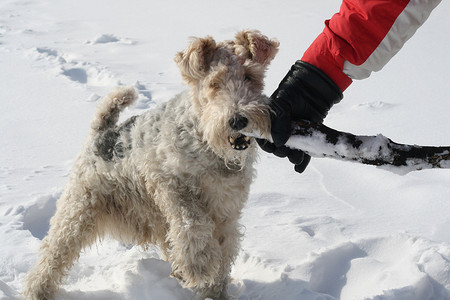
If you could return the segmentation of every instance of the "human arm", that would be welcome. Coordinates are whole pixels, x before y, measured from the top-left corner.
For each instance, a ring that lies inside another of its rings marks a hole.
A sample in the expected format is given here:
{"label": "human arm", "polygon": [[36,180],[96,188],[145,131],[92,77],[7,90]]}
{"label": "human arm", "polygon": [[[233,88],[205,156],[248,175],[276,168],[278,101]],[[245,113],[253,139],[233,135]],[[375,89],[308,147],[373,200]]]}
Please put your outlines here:
{"label": "human arm", "polygon": [[[272,128],[271,133],[275,144],[259,141],[260,146],[265,150],[279,156],[287,156],[296,166],[296,171],[301,172],[305,169],[309,161],[309,157],[283,146],[291,134],[291,122],[301,118],[316,122],[323,122],[317,119],[317,115],[326,116],[331,106],[340,100],[339,94],[345,91],[354,79],[363,79],[369,77],[371,72],[381,70],[388,62],[403,46],[406,42],[426,20],[434,8],[439,4],[440,0],[427,1],[423,0],[408,1],[404,0],[344,0],[338,13],[329,20],[325,21],[325,28],[303,55],[301,61],[305,63],[300,68],[310,65],[315,67],[322,75],[318,77],[325,80],[315,80],[313,84],[303,84],[309,80],[308,72],[302,71],[293,73],[292,68],[298,68],[298,62],[294,65],[271,97],[271,105],[275,113],[272,116]],[[327,89],[336,90],[330,86],[330,80],[338,88],[339,92],[331,93],[324,97],[317,98],[317,94]],[[324,102],[329,105],[319,105]]]}

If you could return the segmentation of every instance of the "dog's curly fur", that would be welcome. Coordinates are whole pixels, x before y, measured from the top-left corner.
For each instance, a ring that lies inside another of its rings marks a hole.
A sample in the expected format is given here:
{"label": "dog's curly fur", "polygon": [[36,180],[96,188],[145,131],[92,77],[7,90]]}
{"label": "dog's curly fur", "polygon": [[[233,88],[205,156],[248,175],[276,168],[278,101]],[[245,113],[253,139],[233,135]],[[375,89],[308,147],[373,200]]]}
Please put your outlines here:
{"label": "dog's curly fur", "polygon": [[73,168],[73,172],[60,199],[47,236],[42,243],[39,262],[31,269],[26,278],[24,288],[24,299],[52,299],[57,291],[65,272],[70,268],[79,256],[82,249],[106,235],[110,235],[122,241],[147,246],[151,244],[159,246],[172,266],[172,273],[185,287],[192,288],[200,294],[200,298],[227,299],[226,287],[232,263],[238,254],[240,234],[238,220],[249,193],[249,189],[253,176],[257,149],[254,141],[242,135],[239,131],[257,129],[262,132],[269,132],[270,122],[268,100],[262,93],[264,72],[276,53],[279,44],[256,31],[247,30],[238,33],[234,40],[217,43],[210,37],[193,39],[187,49],[177,54],[175,59],[189,90],[152,110],[117,125],[120,112],[138,97],[134,88],[120,87],[101,100],[92,123],[89,137]]}

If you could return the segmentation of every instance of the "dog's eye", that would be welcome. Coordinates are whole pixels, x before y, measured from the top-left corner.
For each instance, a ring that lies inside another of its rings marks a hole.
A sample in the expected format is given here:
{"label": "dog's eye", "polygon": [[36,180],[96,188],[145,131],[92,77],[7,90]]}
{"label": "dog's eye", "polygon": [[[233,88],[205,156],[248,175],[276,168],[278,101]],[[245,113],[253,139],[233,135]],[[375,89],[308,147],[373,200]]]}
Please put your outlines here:
{"label": "dog's eye", "polygon": [[244,81],[248,82],[252,80],[252,79],[247,73],[244,77]]}

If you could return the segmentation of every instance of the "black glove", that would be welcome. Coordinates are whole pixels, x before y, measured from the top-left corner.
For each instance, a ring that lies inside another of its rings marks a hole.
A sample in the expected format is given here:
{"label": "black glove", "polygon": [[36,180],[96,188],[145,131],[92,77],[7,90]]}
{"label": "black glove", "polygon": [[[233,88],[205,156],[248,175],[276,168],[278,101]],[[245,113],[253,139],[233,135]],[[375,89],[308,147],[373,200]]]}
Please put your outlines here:
{"label": "black glove", "polygon": [[292,122],[302,119],[320,123],[324,120],[330,108],[337,103],[343,98],[342,92],[332,80],[318,68],[308,63],[301,61],[297,61],[286,75],[270,98],[270,105],[274,112],[271,116],[271,133],[274,143],[272,144],[264,140],[258,140],[258,143],[263,150],[281,157],[288,157],[291,162],[295,165],[295,170],[300,173],[304,171],[310,160],[310,156],[299,150],[289,149],[284,145],[291,135],[292,129]]}

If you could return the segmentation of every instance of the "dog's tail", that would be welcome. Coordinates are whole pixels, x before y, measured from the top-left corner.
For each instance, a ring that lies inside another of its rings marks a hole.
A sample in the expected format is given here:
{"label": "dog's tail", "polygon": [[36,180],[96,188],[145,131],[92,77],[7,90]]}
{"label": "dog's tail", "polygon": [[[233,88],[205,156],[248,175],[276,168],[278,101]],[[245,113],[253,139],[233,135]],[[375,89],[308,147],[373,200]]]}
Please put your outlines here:
{"label": "dog's tail", "polygon": [[138,93],[133,86],[128,86],[124,87],[119,87],[101,99],[97,107],[94,119],[92,120],[91,125],[92,130],[98,132],[107,130],[109,128],[113,128],[117,124],[119,117],[120,112],[126,107],[133,103],[138,97]]}

